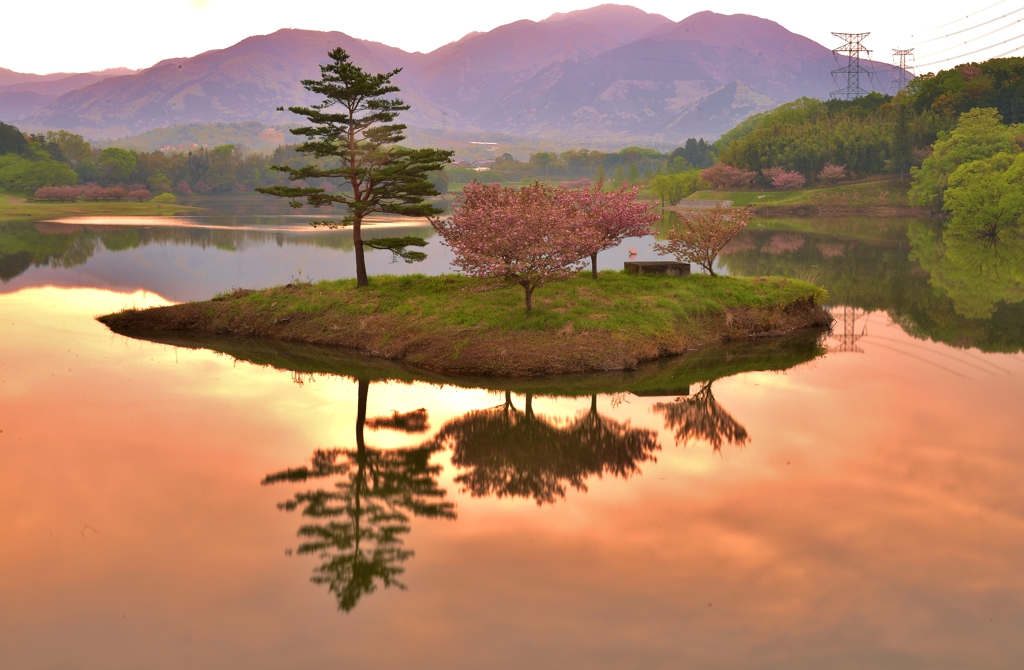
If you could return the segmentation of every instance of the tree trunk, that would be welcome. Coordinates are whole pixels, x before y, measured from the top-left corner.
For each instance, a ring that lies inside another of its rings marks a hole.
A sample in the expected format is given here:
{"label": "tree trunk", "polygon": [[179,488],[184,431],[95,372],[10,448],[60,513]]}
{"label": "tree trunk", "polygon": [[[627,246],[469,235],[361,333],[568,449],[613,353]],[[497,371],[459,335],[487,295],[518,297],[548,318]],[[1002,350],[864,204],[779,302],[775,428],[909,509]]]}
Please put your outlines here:
{"label": "tree trunk", "polygon": [[365,264],[364,249],[361,234],[361,216],[356,216],[353,225],[353,240],[355,252],[356,264],[357,288],[368,287],[368,279]]}
{"label": "tree trunk", "polygon": [[598,279],[597,260],[598,253],[591,254],[592,268],[592,276],[594,280]]}
{"label": "tree trunk", "polygon": [[364,429],[367,411],[367,404],[369,381],[362,379],[358,379],[358,397],[356,427],[356,443],[359,454],[363,454],[365,450]]}
{"label": "tree trunk", "polygon": [[532,309],[532,294],[535,288],[532,284],[526,283],[522,284],[525,290],[526,311],[531,313]]}

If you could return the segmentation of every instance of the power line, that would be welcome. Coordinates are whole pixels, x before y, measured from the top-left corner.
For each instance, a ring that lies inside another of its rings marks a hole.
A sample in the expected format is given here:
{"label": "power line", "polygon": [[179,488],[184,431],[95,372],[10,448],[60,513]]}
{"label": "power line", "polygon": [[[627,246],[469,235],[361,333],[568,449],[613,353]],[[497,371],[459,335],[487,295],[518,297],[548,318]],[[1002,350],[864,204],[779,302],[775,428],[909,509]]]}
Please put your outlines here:
{"label": "power line", "polygon": [[[1024,37],[1024,34],[1022,34],[1003,41],[977,50],[956,56],[943,59],[919,65],[918,67],[926,67],[955,60],[986,51]],[[1018,47],[999,56],[994,56],[997,58],[1020,49],[1022,47]]]}
{"label": "power line", "polygon": [[841,47],[832,50],[838,65],[842,54],[846,57],[846,65],[838,68],[831,73],[838,87],[840,83],[836,75],[845,75],[846,85],[831,93],[829,97],[851,100],[869,93],[860,86],[860,75],[865,74],[870,79],[874,72],[865,68],[860,63],[862,53],[870,60],[871,51],[863,46],[862,42],[871,33],[848,33],[832,32],[833,35],[846,41]]}
{"label": "power line", "polygon": [[973,38],[941,49],[922,56],[922,58],[927,58],[947,52],[967,45],[1006,29],[1024,21],[1024,18],[1022,18],[979,36]]}
{"label": "power line", "polygon": [[1024,10],[1024,6],[1018,9],[1003,15],[983,22],[974,26],[950,33],[942,36],[936,37],[920,42],[920,44],[926,44],[932,42],[937,41],[979,28],[1018,13]]}
{"label": "power line", "polygon": [[[1009,0],[999,0],[999,1],[973,13],[933,28],[924,31],[922,34],[927,34],[954,24],[962,20],[965,20],[983,13],[1008,1]],[[914,35],[910,36],[914,38]]]}

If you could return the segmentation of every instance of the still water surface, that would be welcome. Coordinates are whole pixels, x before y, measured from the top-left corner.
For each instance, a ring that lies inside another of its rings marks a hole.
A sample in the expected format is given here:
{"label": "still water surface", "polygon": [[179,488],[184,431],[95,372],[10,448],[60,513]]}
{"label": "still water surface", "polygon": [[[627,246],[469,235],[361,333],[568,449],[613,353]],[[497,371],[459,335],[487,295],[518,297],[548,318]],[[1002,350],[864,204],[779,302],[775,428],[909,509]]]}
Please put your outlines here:
{"label": "still water surface", "polygon": [[[1020,408],[1024,390],[1024,318],[1018,284],[961,272],[947,262],[930,221],[771,221],[738,237],[720,264],[730,274],[774,274],[809,278],[830,290],[839,322],[834,334],[732,347],[623,374],[525,382],[424,380],[409,370],[370,364],[335,351],[256,342],[157,343],[114,336],[92,317],[122,308],[204,298],[233,287],[349,276],[350,242],[345,233],[309,233],[301,220],[224,212],[146,228],[115,222],[0,224],[0,668],[567,667],[819,668],[824,667],[1011,668],[1024,656],[1024,454]],[[391,264],[387,252],[370,252],[371,272],[446,272],[450,258],[432,237],[424,265]],[[650,238],[602,255],[604,267],[618,267],[630,246],[649,256]]]}

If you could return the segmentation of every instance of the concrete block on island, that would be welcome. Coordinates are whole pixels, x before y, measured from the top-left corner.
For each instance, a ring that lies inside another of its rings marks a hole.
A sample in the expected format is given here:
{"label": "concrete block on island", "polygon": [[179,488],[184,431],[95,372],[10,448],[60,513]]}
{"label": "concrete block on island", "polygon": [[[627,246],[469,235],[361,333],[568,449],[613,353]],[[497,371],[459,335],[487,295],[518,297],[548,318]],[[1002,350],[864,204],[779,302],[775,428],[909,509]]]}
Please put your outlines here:
{"label": "concrete block on island", "polygon": [[634,262],[624,262],[624,271],[628,274],[640,274],[638,275],[657,274],[671,276],[689,276],[691,270],[690,263],[679,262],[675,261],[634,261]]}

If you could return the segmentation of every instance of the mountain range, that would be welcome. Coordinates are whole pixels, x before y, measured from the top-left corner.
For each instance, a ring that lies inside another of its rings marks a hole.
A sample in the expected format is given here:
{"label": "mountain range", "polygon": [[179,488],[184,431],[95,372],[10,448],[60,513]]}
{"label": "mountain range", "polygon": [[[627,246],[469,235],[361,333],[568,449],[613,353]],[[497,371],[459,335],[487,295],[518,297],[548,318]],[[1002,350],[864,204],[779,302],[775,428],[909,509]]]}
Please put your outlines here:
{"label": "mountain range", "polygon": [[[122,137],[162,127],[194,123],[259,121],[267,125],[284,125],[301,119],[275,108],[315,102],[298,81],[316,77],[329,49],[341,46],[360,67],[377,72],[403,68],[395,80],[411,108],[400,120],[417,128],[523,137],[555,145],[587,145],[597,148],[641,144],[654,147],[676,146],[689,137],[715,138],[750,115],[803,96],[824,98],[837,87],[830,73],[837,65],[830,49],[760,17],[700,12],[678,22],[628,6],[603,5],[585,10],[555,14],[542,21],[519,21],[465,37],[423,55],[338,33],[288,29],[246,39],[231,47],[164,61],[139,72],[40,77],[36,80],[16,80],[19,74],[0,69],[0,120],[31,130],[65,128],[95,139]],[[874,62],[878,82],[890,82],[892,66]]]}

